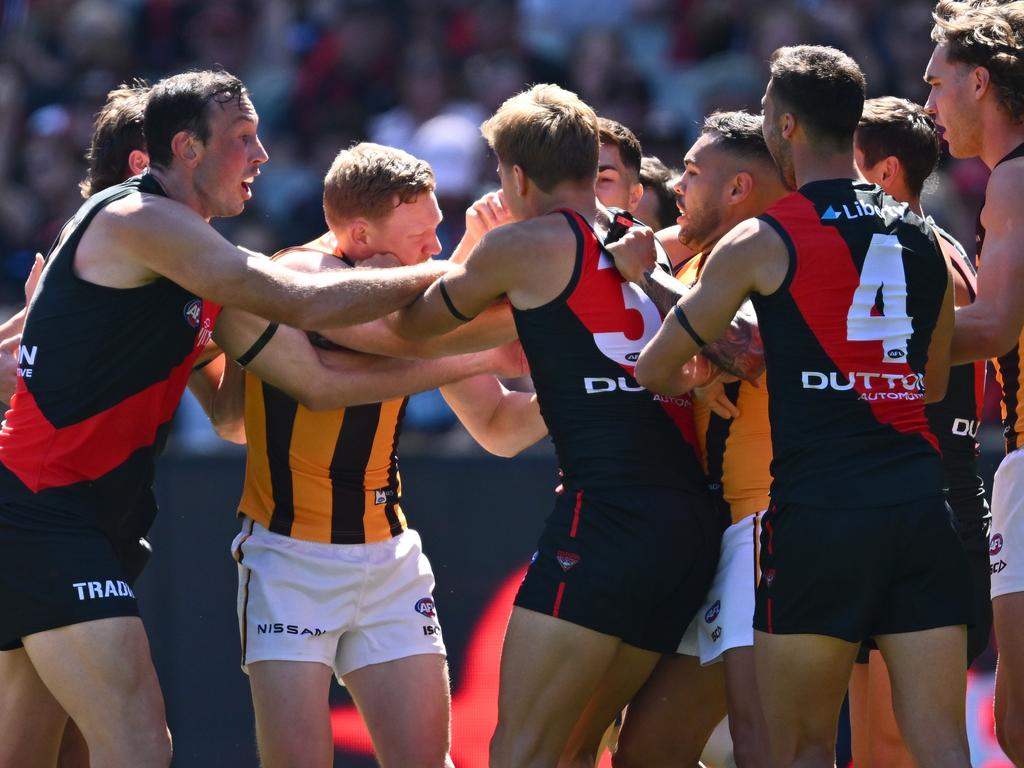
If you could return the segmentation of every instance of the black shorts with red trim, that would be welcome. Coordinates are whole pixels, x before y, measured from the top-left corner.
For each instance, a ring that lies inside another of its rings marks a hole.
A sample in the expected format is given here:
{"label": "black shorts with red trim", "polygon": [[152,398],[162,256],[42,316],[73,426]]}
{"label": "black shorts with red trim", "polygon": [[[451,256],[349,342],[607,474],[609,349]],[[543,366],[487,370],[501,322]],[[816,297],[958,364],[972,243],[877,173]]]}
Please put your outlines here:
{"label": "black shorts with red trim", "polygon": [[[974,498],[949,502],[955,515],[958,532],[965,550],[971,575],[971,587],[974,612],[974,623],[968,626],[967,639],[967,663],[968,667],[985,651],[989,644],[993,621],[990,591],[991,587],[989,548],[989,534],[991,517],[985,497]],[[877,650],[877,645],[870,639],[864,642],[858,654],[857,663],[868,663],[870,650]]]}
{"label": "black shorts with red trim", "polygon": [[568,487],[561,493],[541,535],[536,553],[514,602],[517,606],[553,616],[620,639],[630,645],[655,652],[674,652],[689,623],[700,606],[715,575],[722,531],[721,520],[708,495],[663,487],[635,486],[583,490]]}
{"label": "black shorts with red trim", "polygon": [[39,632],[97,619],[140,615],[131,583],[144,564],[148,551],[141,541],[125,542],[118,546],[98,530],[86,529],[44,532],[0,525],[0,652],[21,647],[21,638]]}
{"label": "black shorts with red trim", "polygon": [[973,624],[972,583],[966,555],[945,499],[940,495],[896,505],[858,509],[823,508],[795,503],[773,502],[763,520],[760,555],[760,576],[756,594],[754,629],[775,634],[819,634],[857,643],[878,635],[896,634],[949,626]]}

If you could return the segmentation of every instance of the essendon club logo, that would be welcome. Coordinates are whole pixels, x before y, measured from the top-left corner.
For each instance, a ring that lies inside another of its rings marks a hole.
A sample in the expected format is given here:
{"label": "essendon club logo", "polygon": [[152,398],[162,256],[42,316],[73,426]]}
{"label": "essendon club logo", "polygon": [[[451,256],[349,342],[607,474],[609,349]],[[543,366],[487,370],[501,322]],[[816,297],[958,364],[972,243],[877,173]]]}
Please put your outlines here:
{"label": "essendon club logo", "polygon": [[770,568],[763,571],[763,577],[766,583],[767,587],[771,587],[775,579],[776,575],[776,571],[774,568]]}
{"label": "essendon club logo", "polygon": [[184,308],[183,312],[186,322],[193,328],[197,328],[201,321],[203,306],[202,300],[197,298],[189,302]]}
{"label": "essendon club logo", "polygon": [[579,554],[565,551],[558,551],[556,554],[556,558],[563,571],[567,572],[576,565],[578,564],[581,558]]}

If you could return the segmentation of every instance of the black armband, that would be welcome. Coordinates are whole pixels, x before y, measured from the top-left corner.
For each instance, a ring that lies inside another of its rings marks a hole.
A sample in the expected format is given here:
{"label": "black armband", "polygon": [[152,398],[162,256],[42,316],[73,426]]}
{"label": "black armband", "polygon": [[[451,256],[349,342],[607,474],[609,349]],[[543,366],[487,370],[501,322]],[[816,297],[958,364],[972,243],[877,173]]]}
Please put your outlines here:
{"label": "black armband", "polygon": [[255,358],[275,334],[278,329],[278,323],[270,323],[260,336],[256,340],[247,351],[235,360],[238,365],[244,368]]}
{"label": "black armband", "polygon": [[474,319],[459,312],[451,300],[443,280],[438,281],[439,290],[449,312],[457,319],[463,322],[469,322]]}
{"label": "black armband", "polygon": [[677,304],[674,308],[674,313],[677,320],[682,327],[700,347],[706,346],[706,343],[695,330],[689,321],[681,307]]}

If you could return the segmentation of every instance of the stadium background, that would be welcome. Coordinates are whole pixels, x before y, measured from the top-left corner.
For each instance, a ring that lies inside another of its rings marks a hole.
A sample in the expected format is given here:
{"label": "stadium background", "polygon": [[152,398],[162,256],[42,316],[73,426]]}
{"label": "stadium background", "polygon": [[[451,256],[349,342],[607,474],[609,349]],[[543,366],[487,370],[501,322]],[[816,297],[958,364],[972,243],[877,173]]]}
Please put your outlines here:
{"label": "stadium background", "polygon": [[[759,108],[770,52],[780,45],[802,42],[837,45],[852,54],[868,74],[869,95],[895,94],[921,102],[927,92],[920,78],[929,55],[930,0],[481,0],[0,0],[0,311],[16,310],[33,252],[44,250],[80,202],[77,187],[93,116],[110,88],[133,77],[158,78],[183,69],[221,64],[246,80],[261,118],[260,133],[270,155],[246,214],[216,224],[231,241],[266,252],[305,241],[323,231],[320,180],[337,150],[363,138],[402,147],[433,163],[445,218],[440,234],[447,253],[460,237],[466,203],[496,185],[494,163],[477,131],[480,121],[527,83],[553,81],[573,89],[600,112],[633,128],[649,153],[678,168],[703,114],[715,108]],[[514,583],[530,555],[555,482],[554,458],[546,444],[511,462],[488,458],[472,445],[437,395],[414,397],[402,449],[407,513],[423,535],[438,578],[437,601],[452,662],[454,755],[460,767],[480,766],[493,716],[497,651]],[[252,719],[245,678],[238,668],[233,564],[227,554],[241,477],[242,454],[216,441],[193,402],[185,401],[159,475],[160,517],[153,533],[157,553],[139,589],[176,743],[175,766],[253,766]],[[968,246],[987,172],[981,163],[944,160],[926,191],[925,208]],[[1006,766],[990,735],[991,652],[975,666],[969,715],[975,766]],[[990,386],[982,439],[987,479],[999,458],[998,407]],[[358,744],[345,746],[351,712],[338,694],[339,763],[372,766]]]}

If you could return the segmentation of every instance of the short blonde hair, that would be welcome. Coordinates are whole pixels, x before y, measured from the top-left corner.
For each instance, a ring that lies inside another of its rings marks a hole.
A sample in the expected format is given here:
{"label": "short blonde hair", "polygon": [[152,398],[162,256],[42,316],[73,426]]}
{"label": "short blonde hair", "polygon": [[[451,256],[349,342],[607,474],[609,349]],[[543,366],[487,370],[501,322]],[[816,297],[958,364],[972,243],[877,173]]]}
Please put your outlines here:
{"label": "short blonde hair", "polygon": [[325,178],[323,202],[328,225],[361,217],[371,220],[387,218],[399,204],[412,202],[422,194],[434,192],[435,178],[431,165],[402,150],[364,141],[338,153]]}
{"label": "short blonde hair", "polygon": [[598,119],[593,110],[574,93],[550,84],[541,84],[508,99],[481,127],[481,132],[502,164],[520,166],[529,178],[544,191],[549,191],[561,182],[569,180],[582,181],[596,178],[600,143]]}

